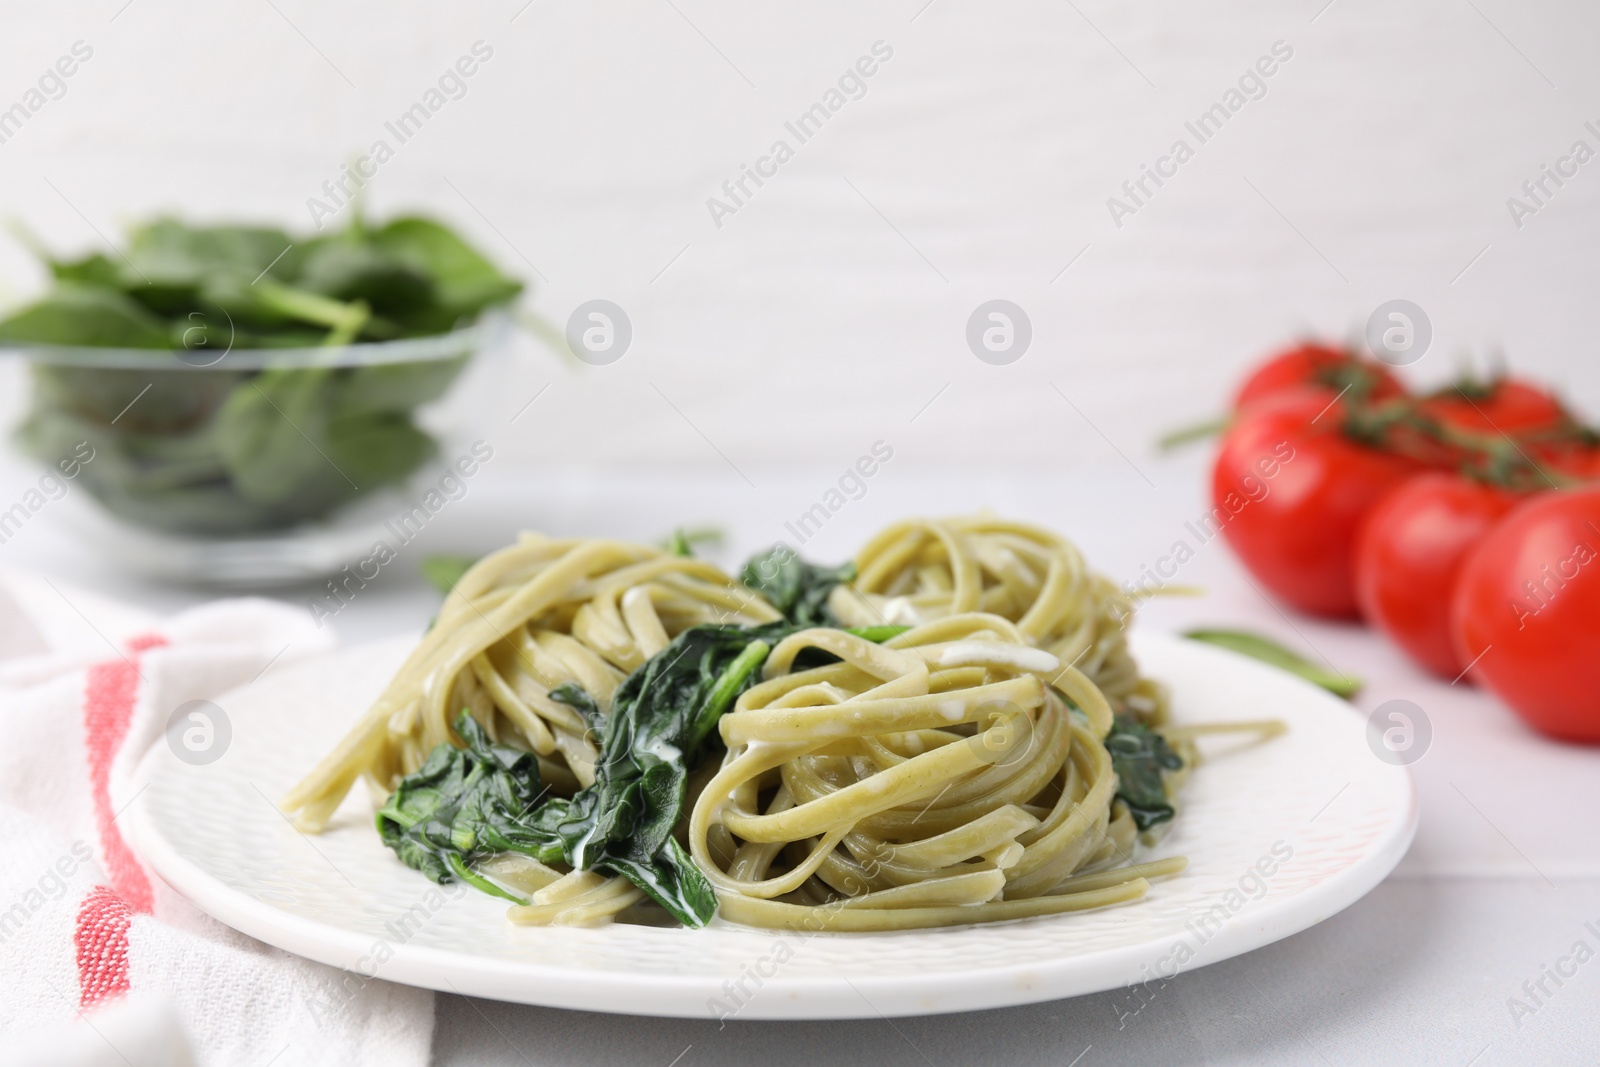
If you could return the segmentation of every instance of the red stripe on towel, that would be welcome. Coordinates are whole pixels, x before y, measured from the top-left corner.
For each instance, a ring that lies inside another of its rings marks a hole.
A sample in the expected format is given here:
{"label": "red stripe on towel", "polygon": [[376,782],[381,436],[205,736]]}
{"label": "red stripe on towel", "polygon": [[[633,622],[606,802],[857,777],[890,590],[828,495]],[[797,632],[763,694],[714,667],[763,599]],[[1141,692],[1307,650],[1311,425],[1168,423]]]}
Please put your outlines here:
{"label": "red stripe on towel", "polygon": [[136,699],[140,677],[138,666],[139,653],[166,644],[165,639],[155,634],[138,636],[127,643],[134,658],[106,661],[89,667],[84,704],[85,737],[95,816],[105,868],[113,889],[132,910],[148,913],[152,910],[152,893],[147,877],[115,826],[116,813],[109,798],[109,779],[113,760],[125,740]]}
{"label": "red stripe on towel", "polygon": [[79,908],[74,939],[80,987],[80,1008],[90,1009],[105,1001],[122,996],[129,991],[129,945],[128,934],[132,919],[132,911],[123,899],[107,886],[96,886],[84,899]]}

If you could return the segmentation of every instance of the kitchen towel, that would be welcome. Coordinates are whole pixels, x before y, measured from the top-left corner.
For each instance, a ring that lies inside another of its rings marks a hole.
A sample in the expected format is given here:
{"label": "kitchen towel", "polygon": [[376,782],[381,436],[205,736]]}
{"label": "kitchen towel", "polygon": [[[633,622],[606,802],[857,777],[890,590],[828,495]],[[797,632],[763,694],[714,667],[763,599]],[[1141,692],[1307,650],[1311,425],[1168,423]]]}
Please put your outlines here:
{"label": "kitchen towel", "polygon": [[265,599],[217,600],[161,621],[62,584],[21,572],[0,573],[0,1034],[6,1063],[255,1067],[299,1065],[423,1067],[428,1061],[434,1013],[431,992],[356,977],[270,947],[215,922],[168,888],[140,862],[119,832],[118,817],[136,797],[134,770],[151,745],[207,742],[208,721],[190,718],[189,702],[215,699],[297,659],[330,652],[334,639],[297,608]]}

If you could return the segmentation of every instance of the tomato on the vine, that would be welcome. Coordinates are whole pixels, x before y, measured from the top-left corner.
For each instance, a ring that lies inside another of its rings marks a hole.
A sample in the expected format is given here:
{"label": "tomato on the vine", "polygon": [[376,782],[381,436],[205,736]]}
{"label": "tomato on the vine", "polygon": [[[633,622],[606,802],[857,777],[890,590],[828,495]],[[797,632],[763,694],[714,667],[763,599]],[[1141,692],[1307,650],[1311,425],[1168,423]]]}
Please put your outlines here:
{"label": "tomato on the vine", "polygon": [[1553,465],[1582,443],[1584,431],[1551,392],[1515,378],[1498,378],[1485,383],[1469,377],[1417,400],[1401,430],[1412,452],[1441,467],[1457,468],[1467,464],[1483,472],[1518,466],[1529,476],[1536,465]]}
{"label": "tomato on the vine", "polygon": [[1451,605],[1452,628],[1457,654],[1471,664],[1470,674],[1538,730],[1561,739],[1600,743],[1600,486],[1540,494],[1510,513],[1471,551],[1463,566]]}
{"label": "tomato on the vine", "polygon": [[1453,679],[1467,666],[1455,651],[1450,624],[1450,605],[1455,583],[1468,553],[1521,498],[1510,491],[1448,473],[1430,472],[1411,477],[1387,493],[1370,511],[1358,534],[1355,562],[1356,594],[1363,617],[1393,640],[1409,657],[1437,675]]}
{"label": "tomato on the vine", "polygon": [[1546,472],[1546,477],[1552,481],[1566,479],[1578,483],[1600,481],[1600,447],[1588,443],[1581,438],[1524,445],[1524,452]]}
{"label": "tomato on the vine", "polygon": [[1362,391],[1368,398],[1381,400],[1405,394],[1405,388],[1390,370],[1382,364],[1320,342],[1309,341],[1277,353],[1258,366],[1242,384],[1235,397],[1233,407],[1236,412],[1261,401],[1287,392],[1295,392],[1309,386],[1324,390],[1325,400],[1341,393],[1347,386],[1362,386]]}
{"label": "tomato on the vine", "polygon": [[1592,447],[1570,452],[1555,464],[1560,472],[1584,482],[1600,481],[1600,447]]}
{"label": "tomato on the vine", "polygon": [[1423,399],[1418,406],[1420,411],[1456,429],[1473,433],[1524,436],[1531,432],[1559,428],[1570,420],[1559,400],[1547,390],[1514,378],[1501,378],[1483,385],[1466,382],[1446,388]]}
{"label": "tomato on the vine", "polygon": [[1246,567],[1268,590],[1297,608],[1318,615],[1353,618],[1358,612],[1353,571],[1355,538],[1366,513],[1385,492],[1422,469],[1418,461],[1357,442],[1343,428],[1347,412],[1343,401],[1329,400],[1323,389],[1301,388],[1251,406],[1225,435],[1213,469],[1212,492],[1215,520]]}

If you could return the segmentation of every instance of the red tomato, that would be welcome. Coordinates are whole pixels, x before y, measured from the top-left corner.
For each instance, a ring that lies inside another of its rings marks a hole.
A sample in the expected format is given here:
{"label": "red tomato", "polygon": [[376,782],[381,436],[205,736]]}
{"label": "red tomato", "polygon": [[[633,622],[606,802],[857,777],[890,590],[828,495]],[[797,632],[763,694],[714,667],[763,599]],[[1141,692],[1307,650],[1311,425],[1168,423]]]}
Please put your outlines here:
{"label": "red tomato", "polygon": [[1576,425],[1554,394],[1526,382],[1506,377],[1482,386],[1471,383],[1449,387],[1420,399],[1416,406],[1418,413],[1442,424],[1445,428],[1476,437],[1480,443],[1441,440],[1423,431],[1408,438],[1411,453],[1428,459],[1432,465],[1453,469],[1482,458],[1487,450],[1506,449],[1505,437],[1514,438],[1515,450],[1528,459],[1561,471],[1574,452],[1582,449]]}
{"label": "red tomato", "polygon": [[1600,481],[1600,448],[1591,448],[1573,458],[1570,466],[1570,470],[1574,476],[1586,481]]}
{"label": "red tomato", "polygon": [[1304,388],[1252,406],[1224,437],[1213,471],[1213,518],[1247,568],[1268,590],[1305,612],[1336,617],[1357,616],[1353,569],[1355,537],[1366,512],[1386,491],[1422,468],[1418,462],[1359,444],[1342,433],[1343,402],[1330,402],[1322,389]]}
{"label": "red tomato", "polygon": [[1559,739],[1600,743],[1600,486],[1579,489],[1541,494],[1507,515],[1470,553],[1461,572],[1452,605],[1452,629],[1458,655],[1472,664],[1471,675],[1537,729]]}
{"label": "red tomato", "polygon": [[1387,367],[1374,361],[1362,359],[1342,349],[1317,342],[1307,342],[1270,357],[1247,378],[1236,395],[1233,407],[1236,411],[1267,398],[1310,385],[1325,389],[1325,398],[1337,394],[1343,387],[1342,380],[1354,373],[1369,373],[1373,382],[1371,398],[1382,399],[1402,395],[1406,390]]}
{"label": "red tomato", "polygon": [[1600,481],[1600,448],[1578,444],[1565,444],[1530,450],[1531,454],[1548,469],[1560,475],[1583,482]]}
{"label": "red tomato", "polygon": [[1420,410],[1458,429],[1476,433],[1516,435],[1561,426],[1568,417],[1559,401],[1546,390],[1516,379],[1507,378],[1494,381],[1482,395],[1455,386],[1423,399]]}
{"label": "red tomato", "polygon": [[1450,605],[1456,579],[1469,551],[1521,498],[1508,491],[1446,473],[1429,472],[1412,477],[1387,493],[1369,513],[1358,535],[1355,563],[1356,591],[1362,615],[1423,667],[1445,678],[1455,679],[1467,664],[1457,656],[1451,636]]}

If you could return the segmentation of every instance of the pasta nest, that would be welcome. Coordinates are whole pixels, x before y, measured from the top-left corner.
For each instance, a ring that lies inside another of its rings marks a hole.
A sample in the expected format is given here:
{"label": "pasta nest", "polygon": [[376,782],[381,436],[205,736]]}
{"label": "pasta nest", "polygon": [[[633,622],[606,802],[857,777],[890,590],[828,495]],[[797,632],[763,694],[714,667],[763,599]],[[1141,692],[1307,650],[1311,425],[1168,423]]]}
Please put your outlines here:
{"label": "pasta nest", "polygon": [[[1113,725],[1113,708],[1092,678],[1030,642],[1018,625],[994,613],[965,612],[926,622],[880,645],[836,629],[812,629],[792,635],[773,647],[760,681],[719,722],[728,755],[695,799],[688,830],[691,853],[719,891],[719,914],[734,921],[769,927],[854,930],[912,928],[1015,918],[1094,907],[1143,895],[1151,877],[1181,869],[1182,860],[1087,873],[1129,859],[1137,831],[1125,808],[1113,801],[1118,782],[1102,740]],[[799,665],[814,649],[837,659],[808,669]],[[953,600],[978,595],[972,581]]]}
{"label": "pasta nest", "polygon": [[869,541],[857,555],[855,581],[834,589],[828,606],[847,627],[887,623],[915,624],[976,611],[999,616],[1015,625],[1014,640],[1043,649],[1089,676],[1119,711],[1131,711],[1150,723],[1159,719],[1164,698],[1152,684],[1142,681],[1126,646],[1126,629],[1133,612],[1132,599],[1108,579],[1090,570],[1075,545],[1043,528],[984,515],[937,520],[915,519],[892,524]]}
{"label": "pasta nest", "polygon": [[448,723],[466,707],[494,739],[537,753],[542,780],[558,795],[567,795],[593,782],[598,740],[578,710],[550,698],[550,691],[570,682],[584,689],[605,714],[622,680],[685,629],[704,623],[760,624],[781,618],[771,606],[711,564],[647,546],[607,540],[559,539],[525,533],[515,545],[486,557],[465,574],[446,599],[433,625],[356,727],[282,802],[303,830],[321,830],[357,779],[365,775],[379,799],[416,770],[438,744],[455,740]]}

